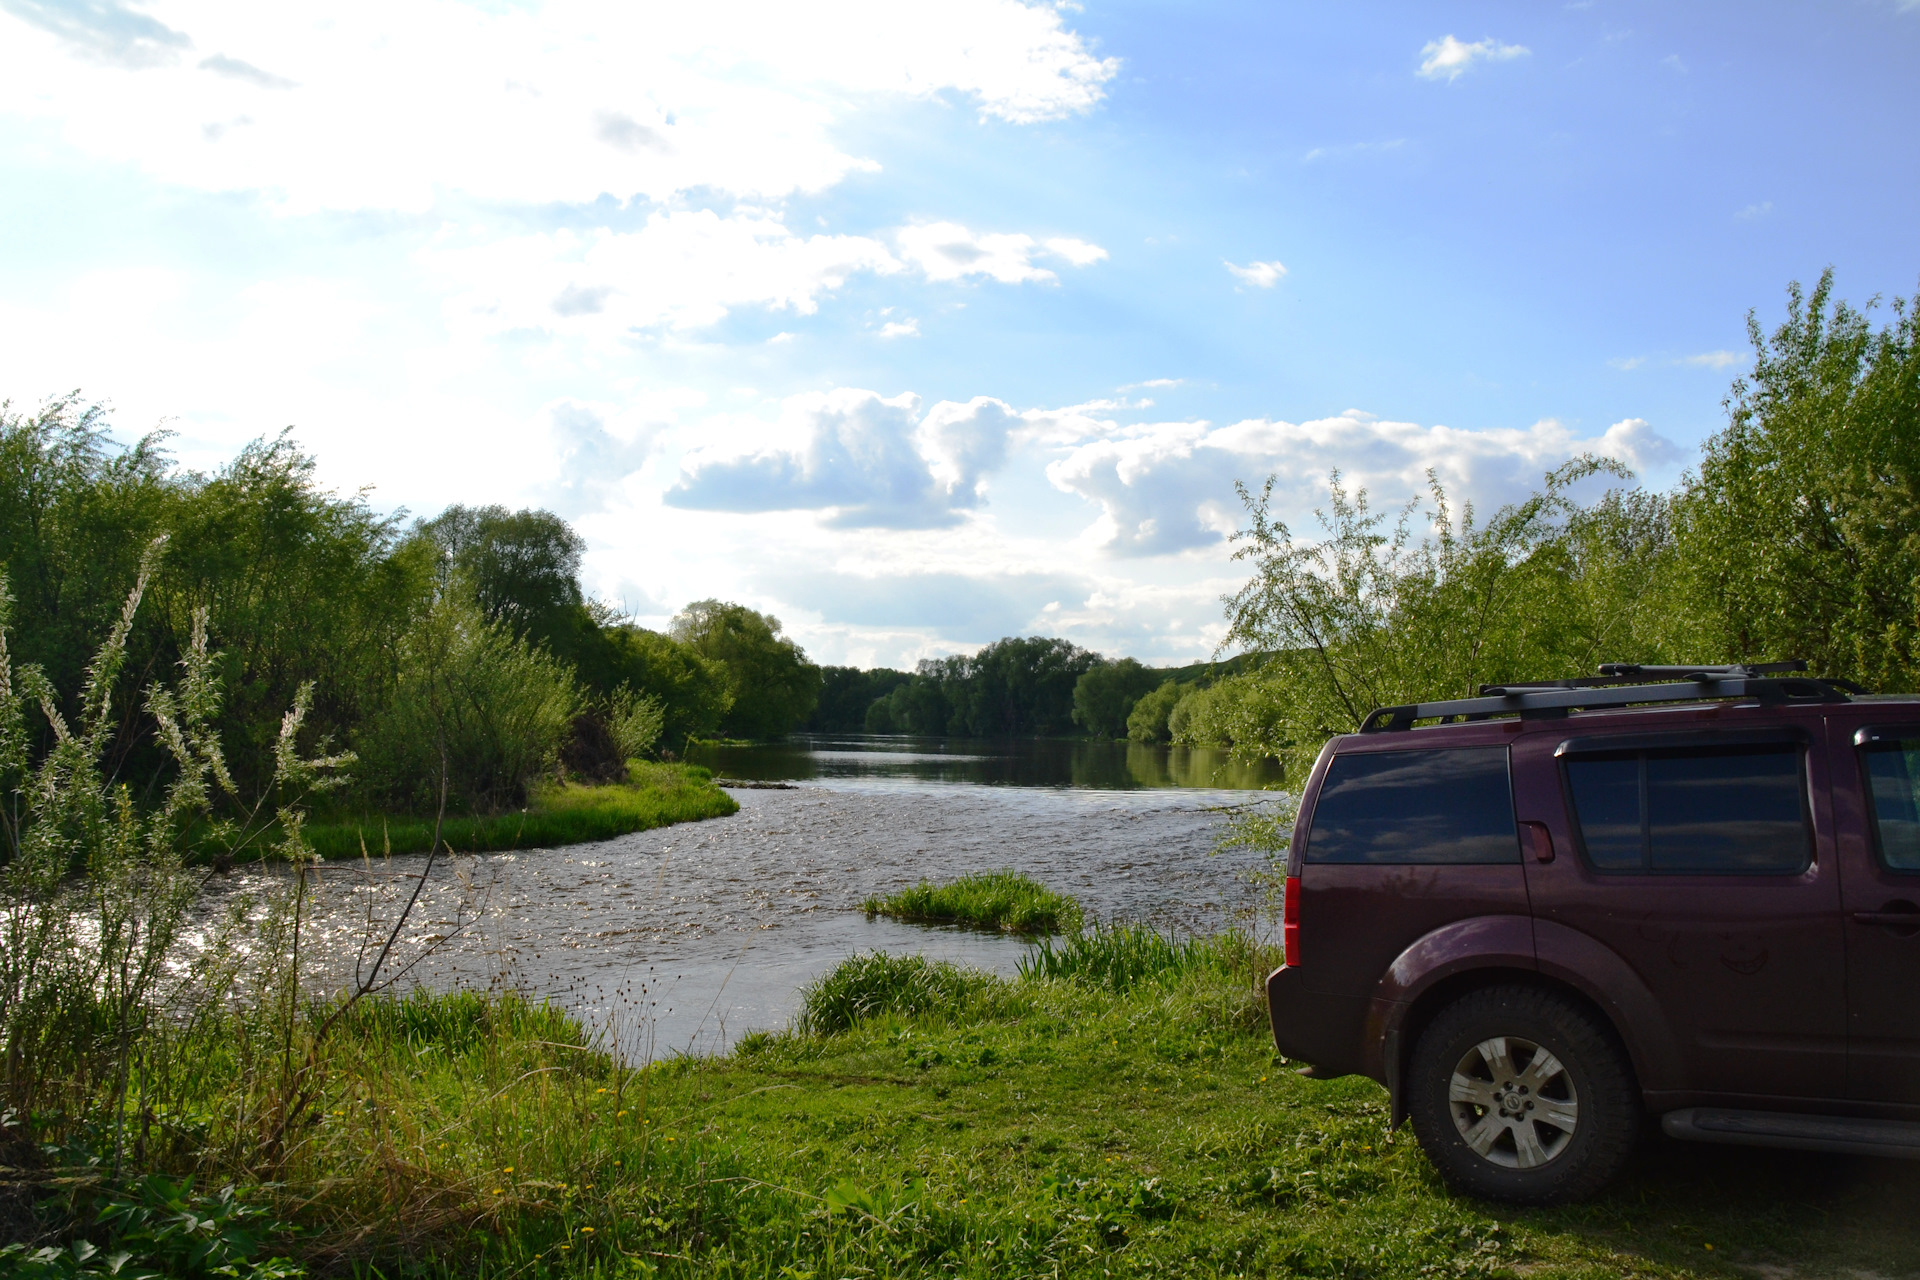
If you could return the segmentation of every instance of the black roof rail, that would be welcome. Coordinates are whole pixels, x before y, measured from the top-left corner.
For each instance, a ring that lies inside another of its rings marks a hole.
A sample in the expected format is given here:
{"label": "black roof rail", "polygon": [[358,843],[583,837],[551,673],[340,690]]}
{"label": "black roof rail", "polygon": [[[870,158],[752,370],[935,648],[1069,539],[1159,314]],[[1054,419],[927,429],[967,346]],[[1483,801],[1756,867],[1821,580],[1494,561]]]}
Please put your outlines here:
{"label": "black roof rail", "polygon": [[1755,698],[1765,704],[1847,701],[1866,690],[1846,680],[1791,677],[1808,669],[1804,659],[1784,662],[1717,666],[1602,664],[1599,676],[1480,686],[1480,697],[1376,708],[1362,721],[1360,733],[1408,730],[1419,720],[1482,720],[1498,715],[1519,715],[1524,719],[1565,717],[1569,711],[1726,698]]}

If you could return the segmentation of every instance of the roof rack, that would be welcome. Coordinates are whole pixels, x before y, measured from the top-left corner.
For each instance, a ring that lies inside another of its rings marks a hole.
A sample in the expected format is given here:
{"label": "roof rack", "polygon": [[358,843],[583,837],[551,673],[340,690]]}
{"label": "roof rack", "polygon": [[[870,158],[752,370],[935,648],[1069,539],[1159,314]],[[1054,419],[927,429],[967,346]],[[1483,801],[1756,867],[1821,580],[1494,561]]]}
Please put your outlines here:
{"label": "roof rack", "polygon": [[1516,713],[1523,719],[1564,718],[1570,710],[1728,698],[1754,698],[1767,705],[1845,701],[1867,691],[1847,680],[1790,677],[1808,669],[1805,660],[1714,666],[1602,664],[1596,677],[1480,686],[1480,697],[1376,708],[1363,720],[1360,733],[1410,730],[1417,720],[1476,721]]}

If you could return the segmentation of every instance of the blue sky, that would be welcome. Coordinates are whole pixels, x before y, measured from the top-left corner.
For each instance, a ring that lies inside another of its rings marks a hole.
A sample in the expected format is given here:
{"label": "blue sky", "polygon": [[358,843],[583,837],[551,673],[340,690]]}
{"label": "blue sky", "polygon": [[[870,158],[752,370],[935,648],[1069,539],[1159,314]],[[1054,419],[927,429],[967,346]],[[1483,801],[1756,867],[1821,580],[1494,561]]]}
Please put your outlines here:
{"label": "blue sky", "polygon": [[666,5],[367,0],[251,6],[204,0],[0,0],[0,393],[23,405],[74,386],[112,402],[125,437],[165,424],[183,463],[214,466],[250,438],[291,424],[333,485],[426,515],[453,501],[549,505],[589,537],[589,586],[655,625],[689,599],[719,595],[775,612],[819,660],[902,664],[1016,633],[1046,633],[1160,663],[1205,656],[1217,641],[1237,507],[1231,483],[1271,475],[1301,532],[1333,466],[1393,504],[1418,491],[1427,468],[1483,507],[1518,497],[1568,455],[1605,451],[1664,487],[1692,463],[1746,357],[1745,313],[1777,323],[1787,282],[1833,267],[1848,299],[1916,292],[1920,4],[1883,0],[1804,4],[1051,5],[985,0]]}

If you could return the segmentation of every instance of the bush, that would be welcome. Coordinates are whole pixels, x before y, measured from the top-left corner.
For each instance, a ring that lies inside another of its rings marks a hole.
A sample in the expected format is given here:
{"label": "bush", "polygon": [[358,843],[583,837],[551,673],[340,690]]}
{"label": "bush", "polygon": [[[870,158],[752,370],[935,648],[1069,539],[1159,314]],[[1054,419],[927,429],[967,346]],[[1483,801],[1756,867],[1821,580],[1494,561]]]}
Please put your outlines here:
{"label": "bush", "polygon": [[609,698],[607,725],[624,762],[647,757],[659,742],[665,726],[665,709],[660,699],[651,695],[637,692],[629,685],[623,684]]}
{"label": "bush", "polygon": [[968,875],[938,887],[924,880],[916,886],[885,897],[870,897],[862,904],[869,917],[879,914],[914,922],[965,924],[978,928],[1027,933],[1055,933],[1076,928],[1081,918],[1080,906],[1070,897],[1059,894],[1017,872],[1006,870]]}
{"label": "bush", "polygon": [[804,1035],[829,1035],[848,1030],[861,1021],[886,1013],[912,1017],[949,1017],[999,980],[988,974],[960,968],[948,962],[936,962],[919,955],[895,956],[882,952],[853,955],[803,989],[801,1010],[795,1021],[795,1030]]}
{"label": "bush", "polygon": [[581,699],[571,673],[562,663],[496,623],[489,623],[459,591],[449,591],[433,604],[403,640],[399,678],[388,705],[372,722],[361,744],[369,795],[396,808],[431,810],[438,801],[443,772],[447,796],[454,805],[483,813],[524,806],[533,783],[553,773]]}

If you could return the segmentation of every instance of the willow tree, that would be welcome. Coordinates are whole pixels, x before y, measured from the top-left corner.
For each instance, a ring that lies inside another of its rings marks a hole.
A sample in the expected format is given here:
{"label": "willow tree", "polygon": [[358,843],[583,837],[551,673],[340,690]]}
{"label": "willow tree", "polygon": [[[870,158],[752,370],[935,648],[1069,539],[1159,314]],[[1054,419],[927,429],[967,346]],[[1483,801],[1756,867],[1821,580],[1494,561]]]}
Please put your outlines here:
{"label": "willow tree", "polygon": [[1685,485],[1677,506],[1677,542],[1701,620],[1703,649],[1734,659],[1806,658],[1818,673],[1851,678],[1875,688],[1913,688],[1920,679],[1920,306],[1894,298],[1889,323],[1874,327],[1877,298],[1858,310],[1835,298],[1830,268],[1809,295],[1791,284],[1786,319],[1769,337],[1751,313],[1747,321],[1756,364],[1730,391],[1728,427],[1705,442],[1699,475]]}

